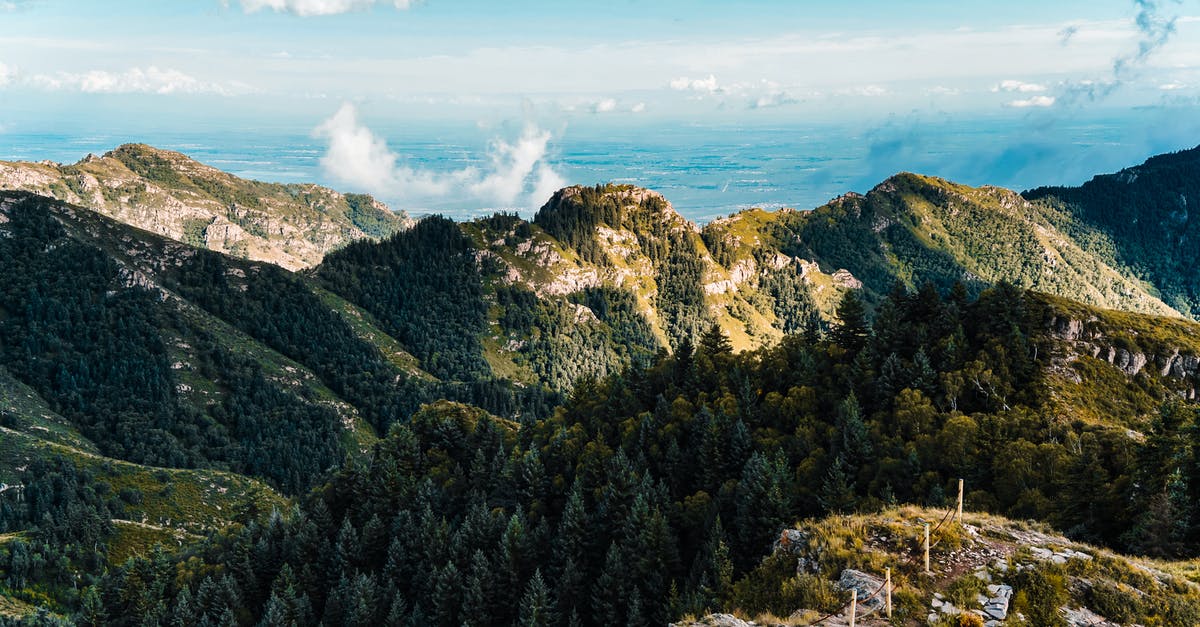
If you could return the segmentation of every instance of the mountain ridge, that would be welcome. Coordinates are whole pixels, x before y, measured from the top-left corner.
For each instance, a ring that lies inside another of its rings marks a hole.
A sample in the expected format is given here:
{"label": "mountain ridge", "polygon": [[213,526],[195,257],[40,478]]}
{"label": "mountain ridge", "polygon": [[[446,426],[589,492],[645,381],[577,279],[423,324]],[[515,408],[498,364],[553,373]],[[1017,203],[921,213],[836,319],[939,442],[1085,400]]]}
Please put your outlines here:
{"label": "mountain ridge", "polygon": [[[997,188],[976,188],[902,172],[863,194],[847,194],[811,212],[747,210],[700,227],[682,218],[661,194],[629,186],[577,186],[560,191],[531,221],[504,214],[459,223],[434,215],[379,240],[352,240],[301,272],[189,245],[30,191],[0,193],[0,429],[0,481],[22,484],[39,498],[14,502],[11,489],[0,497],[0,613],[26,614],[34,605],[101,619],[254,624],[288,615],[296,624],[370,622],[458,624],[471,615],[510,622],[553,598],[567,624],[656,623],[717,609],[827,607],[828,578],[803,579],[767,551],[782,527],[810,515],[879,510],[895,502],[941,505],[957,477],[967,478],[973,508],[1051,522],[1075,538],[1167,558],[1190,557],[1200,518],[1186,503],[1200,492],[1200,440],[1195,437],[1200,325],[1166,306],[1134,270],[1054,227],[1064,207]],[[1104,598],[1072,591],[1072,598],[1109,612],[1138,594],[1124,587],[1133,570],[1105,572]],[[1184,613],[1162,614],[1148,603],[1136,612],[1171,625],[1189,625],[1194,594],[1172,587]],[[1039,601],[1059,595],[1017,577]],[[906,612],[928,607],[910,595]],[[35,573],[25,554],[48,565]]]}
{"label": "mountain ridge", "polygon": [[179,153],[140,144],[125,144],[99,157],[90,154],[74,164],[65,165],[49,162],[0,162],[0,188],[22,189],[90,208],[130,224],[187,243],[256,260],[271,261],[293,270],[317,264],[325,253],[357,238],[379,238],[411,225],[406,216],[392,213],[387,207],[367,195],[344,194],[312,184],[276,184],[244,180]]}

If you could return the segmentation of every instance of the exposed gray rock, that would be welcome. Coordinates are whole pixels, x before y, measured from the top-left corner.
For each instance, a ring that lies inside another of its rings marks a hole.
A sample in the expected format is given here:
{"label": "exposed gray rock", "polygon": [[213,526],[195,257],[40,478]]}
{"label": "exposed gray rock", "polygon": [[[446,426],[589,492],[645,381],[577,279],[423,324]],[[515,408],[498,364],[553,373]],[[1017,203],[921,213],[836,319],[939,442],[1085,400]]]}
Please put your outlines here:
{"label": "exposed gray rock", "polygon": [[808,532],[798,529],[784,529],[779,538],[774,542],[773,549],[776,552],[783,552],[793,554],[798,554],[806,550],[809,542],[810,536]]}
{"label": "exposed gray rock", "polygon": [[858,595],[858,607],[865,611],[866,609],[877,610],[882,609],[885,605],[885,596],[881,590],[883,585],[883,579],[854,569],[847,569],[842,572],[837,584],[839,588],[845,591],[856,590]]}
{"label": "exposed gray rock", "polygon": [[1071,627],[1119,627],[1118,623],[1112,622],[1084,607],[1074,609],[1066,607],[1062,607],[1060,612]]}
{"label": "exposed gray rock", "polygon": [[669,627],[754,627],[758,623],[744,621],[730,614],[712,614],[701,619],[695,622],[688,622],[672,623]]}

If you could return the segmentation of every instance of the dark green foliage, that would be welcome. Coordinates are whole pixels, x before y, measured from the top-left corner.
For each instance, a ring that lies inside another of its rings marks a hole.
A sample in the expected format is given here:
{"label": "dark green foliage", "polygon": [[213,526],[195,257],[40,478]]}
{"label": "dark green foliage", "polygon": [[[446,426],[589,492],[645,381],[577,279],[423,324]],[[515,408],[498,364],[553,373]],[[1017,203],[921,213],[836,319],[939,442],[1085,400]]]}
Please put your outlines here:
{"label": "dark green foliage", "polygon": [[503,309],[499,322],[514,338],[518,363],[528,367],[539,381],[556,390],[569,390],[580,376],[599,377],[611,374],[632,363],[644,363],[652,357],[657,345],[652,329],[637,309],[634,297],[626,291],[609,288],[591,288],[570,295],[569,300],[542,299],[528,289],[512,286],[496,286],[496,303]]}
{"label": "dark green foliage", "polygon": [[[10,313],[0,320],[0,364],[36,390],[109,456],[152,465],[223,467],[268,478],[288,490],[304,490],[317,474],[340,459],[334,439],[339,419],[329,410],[306,403],[268,383],[255,365],[222,349],[205,330],[194,328],[178,311],[164,305],[156,292],[140,289],[111,290],[125,280],[122,269],[100,249],[72,240],[36,198],[19,203],[10,213],[12,237],[0,239],[0,258],[7,280],[0,293],[0,310]],[[228,391],[223,401],[202,411],[179,402],[164,339],[167,334],[192,337],[197,344],[198,368],[223,378]]]}
{"label": "dark green foliage", "polygon": [[198,422],[174,401],[174,384],[159,327],[165,325],[155,304],[156,295],[143,290],[127,290],[109,295],[110,286],[121,280],[117,265],[100,250],[69,239],[63,227],[48,215],[42,201],[32,197],[16,204],[10,211],[10,237],[0,238],[0,271],[5,277],[0,289],[0,364],[40,393],[54,409],[81,426],[82,432],[112,456],[161,465],[189,465],[200,455],[181,441],[190,423]]}
{"label": "dark green foliage", "polygon": [[831,331],[830,335],[833,342],[845,350],[851,357],[857,354],[865,345],[871,332],[864,304],[857,292],[853,290],[847,290],[844,294],[837,308],[836,314],[837,320]]}
{"label": "dark green foliage", "polygon": [[781,269],[769,269],[759,281],[758,288],[760,292],[770,297],[778,328],[786,334],[798,334],[820,323],[820,315],[807,284],[803,280],[799,274],[799,265],[790,264]]}
{"label": "dark green foliage", "polygon": [[[958,476],[967,477],[973,493],[1000,513],[1071,521],[1100,541],[1114,544],[1137,523],[1134,511],[1113,512],[1101,526],[1066,495],[1079,479],[1068,474],[1072,462],[1118,478],[1092,497],[1117,506],[1116,486],[1127,485],[1133,460],[1120,454],[1129,444],[1102,430],[1086,431],[1078,454],[1062,444],[1080,436],[1067,425],[1053,426],[1055,439],[1047,441],[1037,381],[1043,368],[1024,365],[1033,355],[1009,347],[1042,344],[1039,300],[1001,287],[973,303],[926,294],[898,293],[890,299],[897,320],[915,320],[910,341],[880,333],[865,337],[856,363],[845,363],[842,348],[831,343],[808,344],[795,339],[756,354],[730,355],[718,333],[707,333],[695,355],[661,356],[656,363],[596,381],[583,381],[555,416],[517,426],[465,406],[441,403],[419,411],[407,425],[396,424],[365,463],[348,466],[289,519],[214,540],[193,555],[208,565],[234,564],[239,547],[253,547],[258,557],[238,573],[245,607],[255,621],[290,604],[283,564],[295,573],[294,597],[310,599],[312,612],[335,624],[352,624],[351,615],[441,623],[543,624],[665,624],[682,612],[721,609],[734,597],[749,607],[776,608],[794,602],[827,603],[832,596],[816,581],[801,581],[786,590],[771,590],[756,565],[783,526],[804,515],[873,508],[890,501],[942,502]],[[925,392],[902,386],[891,399],[878,396],[878,376],[887,360],[895,361],[895,381],[924,380]],[[1161,446],[1149,441],[1146,456],[1190,460],[1190,449],[1171,435]],[[951,373],[980,384],[958,392],[957,411],[949,410],[943,383]],[[110,595],[134,597],[127,574],[111,577]],[[961,343],[962,359],[920,358],[942,353],[949,338]],[[1179,432],[1170,416],[1164,418],[1163,435]],[[865,374],[866,383],[844,376],[848,367]],[[985,436],[996,455],[978,454]],[[1057,595],[1053,579],[1034,583]],[[760,387],[746,391],[742,374]]]}
{"label": "dark green foliage", "polygon": [[1200,281],[1192,262],[1200,253],[1199,221],[1188,218],[1200,201],[1200,147],[1175,153],[1153,157],[1141,165],[1114,174],[1097,176],[1078,188],[1046,187],[1026,192],[1025,197],[1039,202],[1052,222],[1082,244],[1085,249],[1116,266],[1129,269],[1139,278],[1153,283],[1161,293],[1164,301],[1190,316],[1200,310]]}
{"label": "dark green foliage", "polygon": [[[356,336],[348,323],[322,303],[312,290],[295,276],[275,266],[259,265],[246,270],[232,265],[228,258],[216,253],[201,250],[170,275],[170,287],[259,341],[311,368],[339,394],[354,405],[379,428],[414,411],[419,401],[406,376],[385,361],[378,349]],[[397,388],[408,393],[397,393]]]}
{"label": "dark green foliage", "polygon": [[385,220],[383,212],[388,209],[380,209],[374,205],[374,200],[369,196],[358,194],[345,194],[345,198],[348,209],[347,217],[352,224],[368,236],[380,239],[394,234],[396,225],[394,221]]}
{"label": "dark green foliage", "polygon": [[384,325],[384,329],[407,347],[420,361],[423,368],[438,377],[469,381],[489,373],[479,338],[486,328],[486,305],[483,299],[483,288],[470,241],[454,222],[440,217],[422,219],[413,229],[398,233],[380,243],[356,242],[328,256],[317,270],[317,275],[328,288],[369,311]]}

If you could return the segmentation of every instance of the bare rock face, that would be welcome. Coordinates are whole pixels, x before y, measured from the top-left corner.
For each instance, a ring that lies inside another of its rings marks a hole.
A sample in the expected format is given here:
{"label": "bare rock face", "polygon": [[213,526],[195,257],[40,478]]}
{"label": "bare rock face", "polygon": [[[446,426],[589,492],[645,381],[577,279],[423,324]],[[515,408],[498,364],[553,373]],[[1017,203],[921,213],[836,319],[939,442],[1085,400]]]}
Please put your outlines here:
{"label": "bare rock face", "polygon": [[885,598],[882,592],[884,581],[880,578],[855,569],[846,569],[841,574],[837,584],[840,589],[847,592],[853,590],[857,592],[858,606],[864,610],[879,610],[885,607]]}
{"label": "bare rock face", "polygon": [[412,221],[368,196],[345,195],[316,185],[281,185],[245,180],[197,162],[181,154],[141,145],[124,145],[100,157],[89,155],[74,165],[45,162],[0,162],[0,188],[31,192],[90,209],[130,225],[195,246],[297,270],[319,264],[326,253],[357,239],[383,237],[408,227]]}

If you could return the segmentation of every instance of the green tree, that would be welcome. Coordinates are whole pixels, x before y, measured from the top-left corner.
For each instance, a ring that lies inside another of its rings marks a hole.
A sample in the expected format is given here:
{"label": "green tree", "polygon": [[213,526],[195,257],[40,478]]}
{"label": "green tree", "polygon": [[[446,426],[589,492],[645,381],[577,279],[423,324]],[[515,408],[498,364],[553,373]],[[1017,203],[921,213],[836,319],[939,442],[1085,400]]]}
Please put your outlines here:
{"label": "green tree", "polygon": [[870,335],[870,327],[867,319],[866,308],[857,290],[847,290],[843,295],[836,309],[837,322],[831,330],[830,336],[834,343],[847,351],[851,356],[855,355],[864,348]]}
{"label": "green tree", "polygon": [[518,619],[519,627],[550,627],[555,621],[554,605],[546,585],[542,577],[540,569],[536,569],[527,586],[521,601]]}

